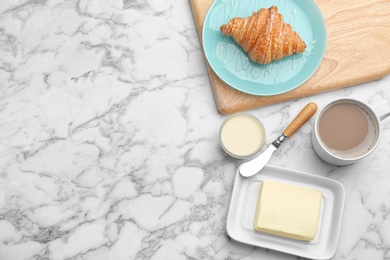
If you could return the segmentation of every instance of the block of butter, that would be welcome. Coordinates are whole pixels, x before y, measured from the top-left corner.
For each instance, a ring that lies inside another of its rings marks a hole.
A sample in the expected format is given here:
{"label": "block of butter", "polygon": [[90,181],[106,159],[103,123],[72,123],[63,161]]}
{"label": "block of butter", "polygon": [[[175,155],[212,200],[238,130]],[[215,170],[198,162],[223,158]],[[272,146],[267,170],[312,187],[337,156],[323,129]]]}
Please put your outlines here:
{"label": "block of butter", "polygon": [[257,203],[254,225],[255,230],[279,236],[300,240],[309,241],[314,239],[316,234],[321,206],[322,196],[321,192],[313,189],[268,180],[264,180],[260,188]]}

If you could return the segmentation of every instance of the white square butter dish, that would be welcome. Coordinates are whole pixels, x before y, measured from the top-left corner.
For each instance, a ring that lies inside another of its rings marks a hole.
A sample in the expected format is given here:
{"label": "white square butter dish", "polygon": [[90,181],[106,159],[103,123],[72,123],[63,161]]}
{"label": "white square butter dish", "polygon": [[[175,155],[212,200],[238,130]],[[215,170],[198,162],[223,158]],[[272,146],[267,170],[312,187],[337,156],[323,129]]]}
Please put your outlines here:
{"label": "white square butter dish", "polygon": [[[230,237],[235,240],[243,243],[266,248],[312,259],[328,259],[333,256],[337,248],[343,211],[344,207],[345,195],[344,187],[338,182],[332,179],[278,167],[267,165],[261,172],[249,178],[243,178],[237,170],[227,218],[227,232]],[[322,193],[322,202],[317,231],[314,239],[310,241],[303,241],[286,238],[261,232],[255,231],[253,226],[259,189],[264,179],[315,189]]]}

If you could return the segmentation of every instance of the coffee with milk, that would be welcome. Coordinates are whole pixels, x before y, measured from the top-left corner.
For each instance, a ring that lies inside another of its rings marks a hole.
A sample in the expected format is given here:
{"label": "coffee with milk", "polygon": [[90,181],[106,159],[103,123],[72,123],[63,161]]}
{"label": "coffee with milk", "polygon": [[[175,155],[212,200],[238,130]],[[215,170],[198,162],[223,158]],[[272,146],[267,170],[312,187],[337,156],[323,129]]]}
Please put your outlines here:
{"label": "coffee with milk", "polygon": [[318,130],[320,139],[330,152],[337,156],[345,158],[353,158],[361,156],[370,151],[376,144],[378,133],[378,127],[372,114],[364,108],[356,103],[348,102],[341,103],[337,103],[327,108],[321,115],[318,124]]}

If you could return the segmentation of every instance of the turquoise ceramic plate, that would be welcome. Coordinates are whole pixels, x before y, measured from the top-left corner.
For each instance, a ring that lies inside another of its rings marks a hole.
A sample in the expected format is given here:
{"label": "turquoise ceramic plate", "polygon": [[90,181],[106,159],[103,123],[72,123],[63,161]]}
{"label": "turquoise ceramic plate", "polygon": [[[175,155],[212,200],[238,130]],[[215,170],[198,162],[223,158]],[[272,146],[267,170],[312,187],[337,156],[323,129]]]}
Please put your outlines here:
{"label": "turquoise ceramic plate", "polygon": [[[205,19],[202,36],[205,55],[210,65],[216,74],[225,82],[232,87],[243,92],[255,95],[267,96],[280,94],[296,88],[302,84],[315,72],[322,60],[326,46],[326,28],[322,14],[313,0],[216,0],[209,10]],[[290,56],[266,65],[258,64],[250,61],[246,53],[242,50],[240,46],[234,42],[232,38],[221,34],[219,29],[221,25],[227,23],[232,17],[247,17],[261,8],[268,8],[273,5],[277,6],[280,12],[283,16],[285,22],[289,23],[305,42],[307,46],[303,53]]]}

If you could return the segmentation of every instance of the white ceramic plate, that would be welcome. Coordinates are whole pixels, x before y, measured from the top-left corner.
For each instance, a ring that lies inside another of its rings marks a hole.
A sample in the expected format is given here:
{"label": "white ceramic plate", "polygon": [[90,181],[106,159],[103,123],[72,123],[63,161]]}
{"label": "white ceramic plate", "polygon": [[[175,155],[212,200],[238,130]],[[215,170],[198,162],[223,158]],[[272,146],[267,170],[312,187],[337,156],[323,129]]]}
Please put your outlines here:
{"label": "white ceramic plate", "polygon": [[[244,178],[237,171],[227,218],[227,232],[230,237],[235,240],[243,243],[279,251],[307,258],[316,259],[328,259],[333,256],[337,248],[344,206],[345,196],[344,187],[337,181],[327,178],[310,174],[267,165],[261,172],[249,178]],[[316,236],[312,241],[300,241],[281,237],[255,231],[253,225],[258,193],[260,185],[264,179],[270,179],[276,181],[319,190],[322,194],[322,201],[319,224]]]}

